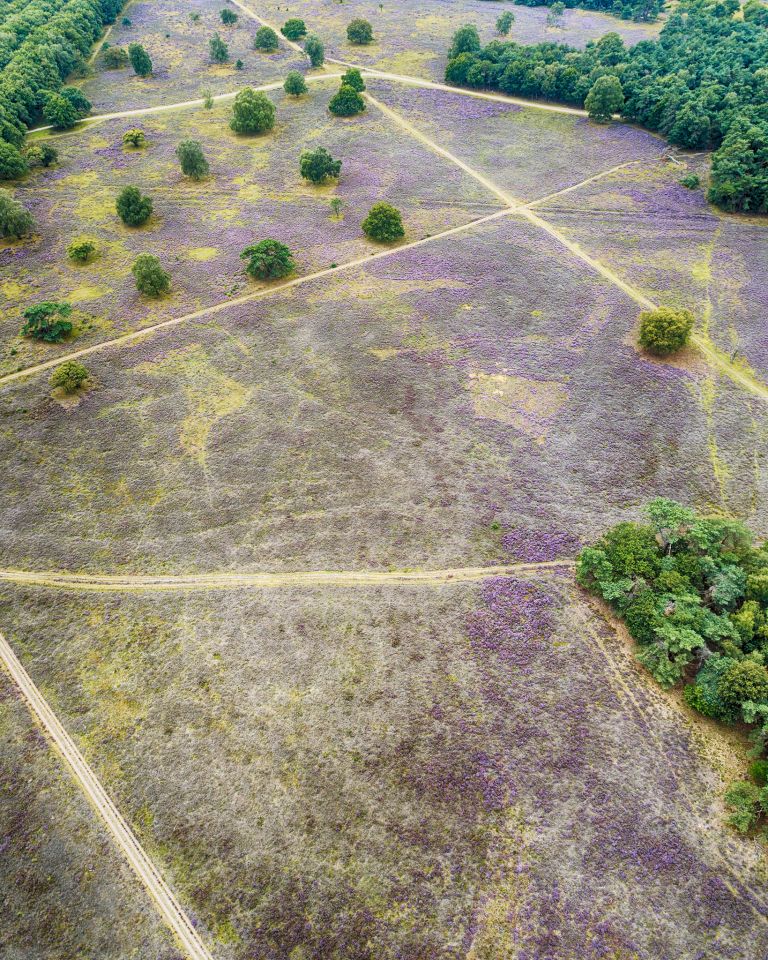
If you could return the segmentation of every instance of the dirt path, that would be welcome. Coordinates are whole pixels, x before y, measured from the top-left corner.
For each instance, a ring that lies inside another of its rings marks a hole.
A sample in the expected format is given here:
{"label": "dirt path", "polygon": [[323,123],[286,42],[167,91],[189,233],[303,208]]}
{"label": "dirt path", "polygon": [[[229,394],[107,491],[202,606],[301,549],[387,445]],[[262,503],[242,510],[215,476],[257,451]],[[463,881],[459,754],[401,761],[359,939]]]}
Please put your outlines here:
{"label": "dirt path", "polygon": [[174,934],[189,960],[212,960],[211,955],[200,938],[191,922],[156,866],[148,856],[87,762],[30,677],[3,636],[0,634],[0,662],[7,671],[21,693],[31,712],[61,755],[79,786],[102,820],[112,838],[151,897],[164,921]]}

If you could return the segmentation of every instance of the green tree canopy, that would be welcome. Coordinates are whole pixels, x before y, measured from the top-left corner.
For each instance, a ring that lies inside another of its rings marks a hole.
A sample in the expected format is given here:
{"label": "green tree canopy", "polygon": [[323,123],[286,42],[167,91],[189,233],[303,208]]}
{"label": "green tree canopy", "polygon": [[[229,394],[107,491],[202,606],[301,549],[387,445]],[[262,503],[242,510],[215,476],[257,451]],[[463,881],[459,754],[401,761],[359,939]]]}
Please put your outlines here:
{"label": "green tree canopy", "polygon": [[247,247],[241,253],[241,259],[247,261],[246,272],[252,277],[263,281],[280,279],[291,273],[295,267],[293,256],[290,249],[284,244],[274,239],[266,239]]}
{"label": "green tree canopy", "polygon": [[289,18],[284,24],[281,31],[288,40],[295,42],[306,36],[307,30],[304,20],[299,18]]}
{"label": "green tree canopy", "polygon": [[152,72],[152,62],[146,50],[141,44],[135,43],[130,43],[128,52],[130,61],[136,75],[143,77],[149,76]]}
{"label": "green tree canopy", "polygon": [[329,109],[335,116],[353,116],[365,110],[366,106],[363,97],[353,88],[342,84],[339,90],[332,98],[329,103]]}
{"label": "green tree canopy", "polygon": [[277,34],[271,27],[263,26],[257,30],[254,38],[253,45],[255,49],[264,52],[275,52],[279,47],[279,39]]}
{"label": "green tree canopy", "polygon": [[152,213],[153,207],[151,198],[142,194],[137,186],[126,186],[119,194],[116,201],[116,210],[122,221],[128,226],[135,227],[140,226],[147,222]]}
{"label": "green tree canopy", "polygon": [[307,92],[307,85],[303,75],[297,71],[290,71],[286,76],[284,84],[284,89],[287,94],[295,97],[299,97]]}
{"label": "green tree canopy", "polygon": [[391,243],[403,237],[405,233],[400,212],[388,203],[380,202],[373,205],[362,223],[362,228],[367,237],[378,242]]}
{"label": "green tree canopy", "polygon": [[263,133],[273,128],[275,120],[275,107],[266,95],[262,92],[258,92],[247,86],[237,94],[233,106],[233,113],[230,123],[230,129],[239,134],[258,134]]}
{"label": "green tree canopy", "polygon": [[206,177],[209,171],[209,165],[203,153],[202,147],[199,142],[190,140],[184,140],[179,143],[176,149],[176,155],[179,160],[184,175],[188,176],[194,180],[200,180]]}
{"label": "green tree canopy", "polygon": [[170,288],[170,276],[163,268],[157,256],[145,253],[138,256],[134,262],[131,271],[135,279],[138,291],[150,297],[158,297],[169,292]]}
{"label": "green tree canopy", "polygon": [[366,45],[373,42],[373,28],[369,21],[361,18],[355,18],[349,23],[346,33],[349,42],[358,45]]}
{"label": "green tree canopy", "polygon": [[339,176],[342,162],[338,160],[334,160],[328,150],[321,146],[309,151],[303,152],[300,159],[300,172],[302,177],[318,184],[329,178],[335,178]]}

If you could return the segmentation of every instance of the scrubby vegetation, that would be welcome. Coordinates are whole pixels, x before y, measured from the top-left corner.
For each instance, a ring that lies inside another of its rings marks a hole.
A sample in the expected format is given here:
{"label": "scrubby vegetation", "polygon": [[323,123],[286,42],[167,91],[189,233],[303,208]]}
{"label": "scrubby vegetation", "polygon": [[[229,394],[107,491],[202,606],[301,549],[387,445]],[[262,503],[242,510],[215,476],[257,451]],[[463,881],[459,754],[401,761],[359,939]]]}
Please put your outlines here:
{"label": "scrubby vegetation", "polygon": [[299,97],[307,92],[307,84],[302,74],[297,71],[290,71],[286,76],[283,87],[286,93],[295,97]]}
{"label": "scrubby vegetation", "polygon": [[56,367],[50,378],[50,383],[52,387],[62,389],[64,393],[69,394],[74,393],[83,386],[89,377],[89,373],[86,367],[77,361],[67,361]]}
{"label": "scrubby vegetation", "polygon": [[143,130],[138,128],[133,128],[123,133],[123,144],[137,149],[145,147],[147,142],[146,136]]}
{"label": "scrubby vegetation", "polygon": [[80,264],[84,264],[90,261],[95,256],[97,248],[95,242],[87,239],[75,240],[68,246],[67,251],[68,258],[74,262]]}
{"label": "scrubby vegetation", "polygon": [[358,45],[367,45],[373,42],[373,28],[369,21],[361,18],[357,18],[350,22],[347,28],[347,38],[349,42]]}
{"label": "scrubby vegetation", "polygon": [[320,38],[313,34],[306,38],[304,49],[310,60],[312,67],[317,68],[323,65],[325,56],[324,49],[324,45]]}
{"label": "scrubby vegetation", "polygon": [[350,87],[360,93],[367,89],[361,73],[359,69],[355,68],[349,68],[341,78],[341,85]]}
{"label": "scrubby vegetation", "polygon": [[304,20],[299,18],[289,18],[284,24],[281,31],[286,38],[291,41],[297,41],[306,36],[307,32],[306,26]]}
{"label": "scrubby vegetation", "polygon": [[[664,5],[664,0],[567,0],[563,5],[568,8],[580,8],[605,12],[624,19],[640,21],[651,21],[656,20]],[[541,5],[541,0],[513,0],[515,4],[532,7]],[[545,1],[545,5],[554,6],[553,0]]]}
{"label": "scrubby vegetation", "polygon": [[33,217],[23,204],[16,200],[6,191],[0,189],[0,236],[6,239],[16,240],[24,237],[31,233],[33,228]]}
{"label": "scrubby vegetation", "polygon": [[279,46],[279,40],[275,31],[271,27],[263,26],[255,33],[253,44],[254,48],[262,52],[273,52],[277,50]]}
{"label": "scrubby vegetation", "polygon": [[638,339],[641,346],[649,352],[659,356],[667,356],[682,349],[688,342],[694,325],[694,315],[687,309],[659,308],[651,311],[645,311],[640,314],[640,330]]}
{"label": "scrubby vegetation", "polygon": [[176,149],[176,155],[179,160],[183,174],[194,180],[204,179],[209,173],[209,165],[203,153],[202,146],[198,141],[184,140],[179,143]]}
{"label": "scrubby vegetation", "polygon": [[144,77],[149,76],[152,72],[153,67],[151,59],[143,46],[137,43],[131,43],[128,51],[131,64],[137,76]]}

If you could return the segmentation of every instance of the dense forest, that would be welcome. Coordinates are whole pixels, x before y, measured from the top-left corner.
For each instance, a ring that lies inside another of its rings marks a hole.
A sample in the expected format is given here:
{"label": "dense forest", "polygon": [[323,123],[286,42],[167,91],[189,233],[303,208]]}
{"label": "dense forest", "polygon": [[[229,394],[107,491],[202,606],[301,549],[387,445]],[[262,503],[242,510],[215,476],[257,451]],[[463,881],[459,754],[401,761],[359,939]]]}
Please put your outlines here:
{"label": "dense forest", "polygon": [[482,48],[475,27],[463,27],[454,38],[445,77],[454,84],[495,88],[510,94],[583,105],[598,83],[598,92],[611,91],[611,111],[666,136],[672,144],[688,149],[714,149],[709,199],[716,204],[731,211],[768,213],[768,6],[752,0],[741,11],[737,0],[684,0],[665,24],[658,39],[627,48],[617,34],[611,32],[582,50],[550,42],[528,46],[496,39]]}

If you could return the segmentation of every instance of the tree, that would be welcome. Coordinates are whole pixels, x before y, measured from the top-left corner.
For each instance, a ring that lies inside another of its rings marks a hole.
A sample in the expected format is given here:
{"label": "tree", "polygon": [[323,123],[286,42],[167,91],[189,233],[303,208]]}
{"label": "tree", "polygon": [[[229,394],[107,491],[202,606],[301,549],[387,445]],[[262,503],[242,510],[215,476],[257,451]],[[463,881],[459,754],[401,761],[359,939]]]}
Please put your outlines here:
{"label": "tree", "polygon": [[367,20],[360,18],[356,18],[351,21],[347,28],[347,37],[349,42],[358,45],[366,45],[373,42],[373,29],[371,24]]}
{"label": "tree", "polygon": [[353,116],[365,110],[365,102],[360,94],[351,87],[342,84],[339,90],[332,98],[329,103],[329,110],[337,116]]}
{"label": "tree", "polygon": [[299,18],[289,18],[284,24],[281,31],[288,40],[295,42],[306,36],[307,32],[306,26],[304,20]]}
{"label": "tree", "polygon": [[510,11],[504,11],[499,17],[496,22],[496,30],[499,35],[506,36],[509,34],[511,28],[515,21],[514,13]]}
{"label": "tree", "polygon": [[133,265],[131,271],[135,279],[137,288],[139,292],[151,297],[158,297],[169,292],[170,288],[170,275],[164,271],[158,258],[150,254],[139,254]]}
{"label": "tree", "polygon": [[121,191],[116,201],[116,210],[122,221],[128,226],[135,227],[143,225],[151,215],[153,207],[152,201],[148,196],[142,195],[139,189],[134,186],[127,186]]}
{"label": "tree", "polygon": [[256,244],[247,246],[241,253],[241,259],[248,261],[245,271],[251,276],[260,280],[274,280],[283,278],[292,272],[295,266],[293,256],[289,248],[281,242],[271,239],[265,239]]}
{"label": "tree", "polygon": [[718,694],[723,703],[733,708],[740,708],[742,703],[746,702],[761,703],[768,703],[768,670],[760,663],[747,657],[742,660],[734,662],[720,678],[718,685]]}
{"label": "tree", "polygon": [[696,101],[688,101],[676,114],[674,122],[668,133],[668,138],[670,142],[685,149],[695,149],[705,147],[710,143],[711,126],[710,120],[702,105]]}
{"label": "tree", "polygon": [[235,62],[235,69],[239,71],[240,70],[244,69],[244,64],[242,60],[238,58]]}
{"label": "tree", "polygon": [[56,149],[47,144],[35,144],[26,149],[24,156],[29,168],[42,167],[48,168],[58,160],[58,153]]}
{"label": "tree", "polygon": [[49,382],[54,389],[58,388],[62,389],[64,393],[69,394],[75,393],[86,381],[89,376],[89,372],[84,365],[76,361],[66,361],[57,367],[52,374]]}
{"label": "tree", "polygon": [[223,8],[220,12],[220,16],[221,22],[225,25],[230,26],[236,23],[238,19],[238,15],[228,8]]}
{"label": "tree", "polygon": [[233,114],[229,127],[235,132],[241,134],[260,134],[273,128],[275,119],[275,107],[265,94],[246,86],[236,97],[233,106]]}
{"label": "tree", "polygon": [[215,63],[225,63],[229,58],[228,46],[217,34],[209,40],[209,52],[211,60]]}
{"label": "tree", "polygon": [[309,180],[313,183],[318,184],[329,178],[335,178],[339,176],[342,162],[338,160],[334,160],[328,150],[321,146],[313,150],[303,152],[300,159],[300,172],[302,177]]}
{"label": "tree", "polygon": [[179,160],[183,174],[190,177],[194,180],[199,181],[208,175],[209,169],[208,163],[204,156],[200,142],[189,140],[184,140],[179,143],[176,149],[176,155]]}
{"label": "tree", "polygon": [[31,214],[21,203],[17,201],[6,191],[0,189],[0,236],[6,239],[14,240],[23,238],[32,232],[34,223]]}
{"label": "tree", "polygon": [[72,331],[73,325],[68,319],[71,314],[71,305],[65,302],[44,301],[25,310],[23,314],[25,321],[21,331],[22,335],[52,343],[59,342]]}
{"label": "tree", "polygon": [[48,96],[43,108],[43,117],[47,123],[57,129],[69,129],[75,126],[80,118],[76,109],[69,100],[60,94],[54,93]]}
{"label": "tree", "polygon": [[122,140],[124,145],[136,148],[143,148],[147,142],[144,131],[138,128],[132,128],[124,133]]}
{"label": "tree", "polygon": [[686,309],[659,308],[651,311],[645,311],[640,314],[640,331],[638,339],[641,346],[649,352],[659,356],[666,356],[679,350],[687,344],[694,324],[694,315]]}
{"label": "tree", "polygon": [[476,26],[467,24],[461,27],[454,33],[452,44],[448,54],[448,59],[451,60],[463,53],[478,53],[481,48],[480,38]]}
{"label": "tree", "polygon": [[323,65],[324,61],[324,46],[321,40],[313,34],[308,36],[305,42],[304,49],[306,54],[309,58],[313,68],[317,68]]}
{"label": "tree", "polygon": [[91,103],[77,87],[66,86],[60,91],[62,96],[71,104],[76,111],[79,118],[86,116],[91,111],[92,107]]}
{"label": "tree", "polygon": [[295,97],[299,97],[307,92],[307,85],[303,76],[299,71],[290,71],[286,76],[284,84],[284,89],[287,94]]}
{"label": "tree", "polygon": [[136,75],[143,77],[149,76],[152,72],[152,62],[144,47],[140,44],[132,42],[129,46],[129,59]]}
{"label": "tree", "polygon": [[405,233],[400,212],[392,206],[384,202],[378,202],[372,206],[367,216],[362,223],[362,228],[367,237],[378,242],[391,243],[403,237]]}
{"label": "tree", "polygon": [[341,78],[341,85],[345,85],[350,87],[360,93],[367,89],[361,73],[359,69],[355,68],[349,68]]}
{"label": "tree", "polygon": [[550,7],[547,15],[546,22],[548,26],[559,26],[565,10],[565,4],[561,0],[557,0],[557,2],[553,3]]}
{"label": "tree", "polygon": [[253,43],[254,48],[263,52],[273,52],[279,48],[279,40],[275,31],[271,28],[266,26],[262,26],[255,35]]}
{"label": "tree", "polygon": [[17,180],[24,176],[28,171],[28,162],[16,147],[10,144],[0,140],[0,180]]}
{"label": "tree", "polygon": [[127,66],[129,60],[129,56],[126,50],[119,46],[112,46],[105,49],[102,56],[102,62],[107,69],[119,69]]}
{"label": "tree", "polygon": [[93,241],[85,239],[81,239],[71,242],[67,249],[68,258],[74,262],[84,264],[91,260],[95,254],[97,249],[96,245]]}
{"label": "tree", "polygon": [[742,9],[743,18],[745,22],[754,24],[763,27],[768,27],[768,6],[760,0],[747,0]]}
{"label": "tree", "polygon": [[620,112],[624,105],[624,95],[620,80],[615,75],[604,75],[595,81],[586,98],[584,104],[590,118],[599,123],[608,123],[612,118],[613,114]]}

